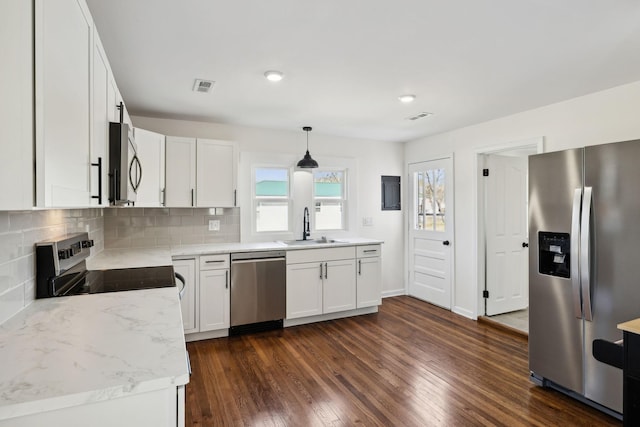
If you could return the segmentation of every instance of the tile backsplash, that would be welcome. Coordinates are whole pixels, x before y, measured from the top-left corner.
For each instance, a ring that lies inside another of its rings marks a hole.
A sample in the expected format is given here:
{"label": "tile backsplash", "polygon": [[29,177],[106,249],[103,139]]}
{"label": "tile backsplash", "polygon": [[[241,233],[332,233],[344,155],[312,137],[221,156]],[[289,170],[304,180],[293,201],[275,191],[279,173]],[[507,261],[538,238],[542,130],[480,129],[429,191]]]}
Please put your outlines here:
{"label": "tile backsplash", "polygon": [[92,254],[102,251],[104,244],[103,232],[104,228],[103,209],[89,209],[39,210],[31,211],[0,211],[0,323],[14,315],[32,302],[35,298],[35,243],[69,233],[87,231],[95,246],[91,249]]}
{"label": "tile backsplash", "polygon": [[[124,207],[122,208],[104,208],[104,230],[105,248],[157,247],[164,246],[176,246],[194,244],[225,243],[240,242],[240,217],[239,208],[140,208]],[[220,231],[209,231],[209,220],[218,220],[220,224]]]}

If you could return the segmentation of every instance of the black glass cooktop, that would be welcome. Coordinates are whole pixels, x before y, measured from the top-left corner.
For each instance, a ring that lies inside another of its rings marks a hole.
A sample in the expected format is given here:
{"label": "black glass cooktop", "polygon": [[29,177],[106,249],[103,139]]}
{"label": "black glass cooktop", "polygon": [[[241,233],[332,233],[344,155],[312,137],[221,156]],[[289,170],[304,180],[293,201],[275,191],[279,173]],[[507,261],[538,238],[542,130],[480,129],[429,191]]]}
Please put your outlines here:
{"label": "black glass cooktop", "polygon": [[60,296],[101,293],[168,287],[176,286],[173,266],[161,266],[159,267],[151,267],[104,270],[95,270],[71,272],[57,278],[53,285],[55,296]]}

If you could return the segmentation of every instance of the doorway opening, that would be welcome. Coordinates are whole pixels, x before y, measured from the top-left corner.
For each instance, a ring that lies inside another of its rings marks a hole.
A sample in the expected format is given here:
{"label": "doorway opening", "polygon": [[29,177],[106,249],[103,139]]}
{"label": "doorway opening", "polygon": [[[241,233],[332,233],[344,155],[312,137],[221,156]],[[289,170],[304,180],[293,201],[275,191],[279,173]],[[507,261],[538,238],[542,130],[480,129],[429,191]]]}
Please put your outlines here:
{"label": "doorway opening", "polygon": [[528,156],[543,151],[543,137],[514,142],[504,146],[485,149],[477,152],[477,163],[480,178],[478,182],[478,264],[479,268],[478,281],[479,314],[485,318],[524,333],[528,333],[528,181]]}

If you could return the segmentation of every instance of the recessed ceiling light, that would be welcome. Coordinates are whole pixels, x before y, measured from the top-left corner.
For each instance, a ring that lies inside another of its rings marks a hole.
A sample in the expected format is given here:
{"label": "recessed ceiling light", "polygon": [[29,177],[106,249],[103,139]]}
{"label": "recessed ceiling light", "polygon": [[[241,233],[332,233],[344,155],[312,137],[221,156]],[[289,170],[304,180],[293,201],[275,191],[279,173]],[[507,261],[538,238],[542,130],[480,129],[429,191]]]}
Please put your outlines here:
{"label": "recessed ceiling light", "polygon": [[284,76],[282,72],[274,70],[269,70],[271,71],[265,71],[264,75],[266,79],[272,82],[278,82],[282,80]]}
{"label": "recessed ceiling light", "polygon": [[398,97],[399,100],[403,103],[410,103],[414,101],[416,97],[415,95],[411,94],[406,94]]}

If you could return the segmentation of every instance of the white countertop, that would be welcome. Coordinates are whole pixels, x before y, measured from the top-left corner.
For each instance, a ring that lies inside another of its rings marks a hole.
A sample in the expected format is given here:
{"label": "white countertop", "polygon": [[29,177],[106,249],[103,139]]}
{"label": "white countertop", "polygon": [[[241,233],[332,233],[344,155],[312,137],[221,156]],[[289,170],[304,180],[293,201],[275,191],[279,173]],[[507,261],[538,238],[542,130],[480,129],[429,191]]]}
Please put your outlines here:
{"label": "white countertop", "polygon": [[87,270],[98,270],[128,268],[163,266],[168,266],[172,265],[171,254],[171,250],[167,247],[163,248],[142,248],[120,249],[106,249],[86,260]]}
{"label": "white countertop", "polygon": [[99,401],[186,384],[189,380],[188,365],[177,288],[166,288],[42,299],[38,300],[0,326],[0,420]]}
{"label": "white countertop", "polygon": [[354,246],[376,244],[380,244],[384,242],[376,239],[360,238],[341,238],[331,243],[324,243],[300,245],[288,245],[281,241],[246,243],[228,243],[218,244],[188,245],[171,247],[170,251],[172,257],[181,256],[190,256],[206,254],[215,254],[250,251],[283,250],[295,250],[325,248],[348,246]]}

